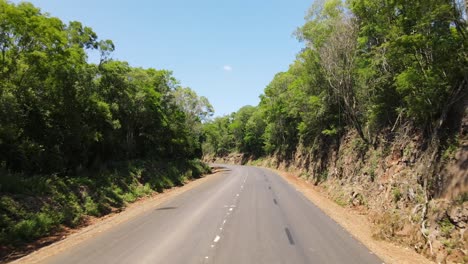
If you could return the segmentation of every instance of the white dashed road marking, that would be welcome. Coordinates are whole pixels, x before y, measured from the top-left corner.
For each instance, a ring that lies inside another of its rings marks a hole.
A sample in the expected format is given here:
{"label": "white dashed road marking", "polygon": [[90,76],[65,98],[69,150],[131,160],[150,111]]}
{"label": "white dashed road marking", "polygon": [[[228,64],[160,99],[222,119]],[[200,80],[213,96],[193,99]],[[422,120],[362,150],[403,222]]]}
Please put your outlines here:
{"label": "white dashed road marking", "polygon": [[[235,198],[234,199],[234,204],[229,206],[228,205],[224,205],[224,208],[229,208],[228,212],[226,214],[227,218],[230,214],[230,212],[232,212],[236,206],[235,204],[240,195],[240,193],[237,193]],[[223,230],[223,228],[227,221],[227,219],[224,219],[221,225],[221,227],[219,227],[220,233],[221,234]],[[216,236],[213,241],[215,243],[219,242],[220,238],[221,239],[220,235],[216,235]],[[242,192],[244,187],[244,183],[246,182],[247,177],[245,177],[241,186],[240,192]],[[215,244],[211,244],[210,247],[213,248],[215,247]],[[205,259],[208,259],[209,257],[210,256],[205,256]]]}

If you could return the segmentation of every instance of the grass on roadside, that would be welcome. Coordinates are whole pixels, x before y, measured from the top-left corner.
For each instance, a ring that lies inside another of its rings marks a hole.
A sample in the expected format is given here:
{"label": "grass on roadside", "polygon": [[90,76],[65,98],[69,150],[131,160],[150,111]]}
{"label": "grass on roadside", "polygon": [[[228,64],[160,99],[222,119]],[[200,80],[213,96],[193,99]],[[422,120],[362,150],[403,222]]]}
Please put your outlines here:
{"label": "grass on roadside", "polygon": [[0,246],[9,247],[16,247],[53,233],[59,230],[62,226],[75,227],[82,223],[86,216],[94,216],[98,217],[123,208],[141,197],[176,186],[180,186],[190,179],[198,178],[209,172],[210,168],[198,160],[188,161],[146,161],[139,160],[110,165],[98,171],[88,172],[74,177],[51,175],[45,175],[29,176],[0,172]]}

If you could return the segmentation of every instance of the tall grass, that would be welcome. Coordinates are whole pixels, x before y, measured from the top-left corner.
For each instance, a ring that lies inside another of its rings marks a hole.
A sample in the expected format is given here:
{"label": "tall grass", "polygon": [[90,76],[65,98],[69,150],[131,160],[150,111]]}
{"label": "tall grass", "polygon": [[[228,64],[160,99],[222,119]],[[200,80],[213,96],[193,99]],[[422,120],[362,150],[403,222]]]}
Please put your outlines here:
{"label": "tall grass", "polygon": [[182,185],[187,181],[199,177],[208,172],[209,168],[199,160],[185,161],[150,161],[136,160],[136,161],[117,163],[109,165],[96,171],[89,171],[73,177],[53,175],[26,176],[21,174],[13,174],[0,171],[0,245],[14,247],[37,239],[57,231],[63,226],[74,227],[82,223],[86,216],[101,216],[109,213],[116,209],[120,209],[133,202],[139,198],[169,188]]}

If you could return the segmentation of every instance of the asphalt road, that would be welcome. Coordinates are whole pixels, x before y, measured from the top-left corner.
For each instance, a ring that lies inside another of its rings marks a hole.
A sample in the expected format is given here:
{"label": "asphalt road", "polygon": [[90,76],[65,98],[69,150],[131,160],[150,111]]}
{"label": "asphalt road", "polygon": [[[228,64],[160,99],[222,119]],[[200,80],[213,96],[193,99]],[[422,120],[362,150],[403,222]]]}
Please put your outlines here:
{"label": "asphalt road", "polygon": [[244,264],[249,263],[360,263],[383,263],[378,258],[279,176],[269,170],[252,167],[226,165],[226,171],[212,176],[210,180],[162,204],[155,210],[146,213],[83,242],[70,250],[46,259],[45,263],[226,263]]}

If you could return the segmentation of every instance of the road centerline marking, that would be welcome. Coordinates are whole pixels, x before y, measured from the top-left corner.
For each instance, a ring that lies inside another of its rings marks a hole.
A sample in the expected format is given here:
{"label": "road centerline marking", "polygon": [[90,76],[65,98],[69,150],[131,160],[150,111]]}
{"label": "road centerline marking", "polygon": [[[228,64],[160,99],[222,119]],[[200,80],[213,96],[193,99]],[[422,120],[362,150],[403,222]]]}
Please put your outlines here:
{"label": "road centerline marking", "polygon": [[293,239],[289,229],[287,228],[285,228],[285,232],[289,241],[289,242],[291,245],[295,245],[295,243]]}

